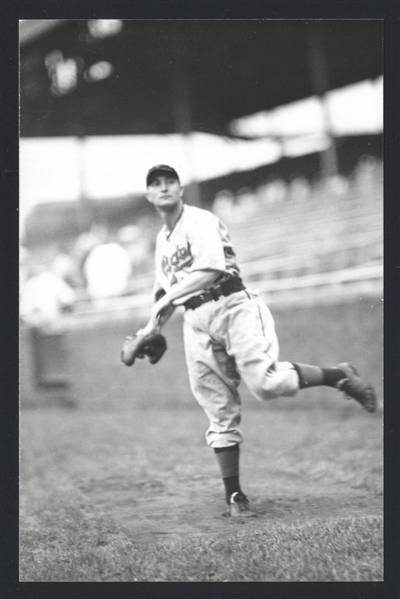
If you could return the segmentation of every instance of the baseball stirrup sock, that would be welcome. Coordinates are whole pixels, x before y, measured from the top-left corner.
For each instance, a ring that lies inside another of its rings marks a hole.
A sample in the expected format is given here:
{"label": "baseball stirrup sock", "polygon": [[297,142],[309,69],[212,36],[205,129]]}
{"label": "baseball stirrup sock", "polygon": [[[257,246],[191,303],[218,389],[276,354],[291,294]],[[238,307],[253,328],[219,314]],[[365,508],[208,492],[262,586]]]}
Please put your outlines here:
{"label": "baseball stirrup sock", "polygon": [[237,444],[232,446],[221,448],[213,448],[220,468],[223,481],[225,487],[226,499],[228,503],[232,494],[237,491],[241,491],[239,480],[239,445]]}
{"label": "baseball stirrup sock", "polygon": [[226,501],[229,505],[230,499],[233,493],[238,492],[242,492],[240,487],[239,478],[240,477],[234,476],[232,477],[224,478],[223,481],[225,487]]}
{"label": "baseball stirrup sock", "polygon": [[336,387],[337,383],[344,378],[346,378],[346,373],[339,368],[335,367],[329,368],[322,368],[324,380],[323,384],[327,386]]}
{"label": "baseball stirrup sock", "polygon": [[318,386],[326,386],[335,387],[338,381],[345,378],[345,373],[340,369],[335,367],[329,368],[322,368],[310,365],[306,365],[297,363],[292,363],[298,375],[299,379],[300,389]]}

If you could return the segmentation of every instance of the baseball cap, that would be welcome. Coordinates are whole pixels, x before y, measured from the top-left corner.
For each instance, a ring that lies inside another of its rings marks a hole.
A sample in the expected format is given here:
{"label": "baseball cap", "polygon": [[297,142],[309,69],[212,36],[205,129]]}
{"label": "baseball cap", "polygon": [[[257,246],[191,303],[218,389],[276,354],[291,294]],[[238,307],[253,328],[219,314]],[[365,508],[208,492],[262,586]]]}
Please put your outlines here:
{"label": "baseball cap", "polygon": [[149,170],[147,174],[146,181],[146,185],[149,186],[154,179],[158,176],[162,175],[166,175],[171,177],[180,181],[178,174],[175,169],[170,166],[166,165],[156,165]]}

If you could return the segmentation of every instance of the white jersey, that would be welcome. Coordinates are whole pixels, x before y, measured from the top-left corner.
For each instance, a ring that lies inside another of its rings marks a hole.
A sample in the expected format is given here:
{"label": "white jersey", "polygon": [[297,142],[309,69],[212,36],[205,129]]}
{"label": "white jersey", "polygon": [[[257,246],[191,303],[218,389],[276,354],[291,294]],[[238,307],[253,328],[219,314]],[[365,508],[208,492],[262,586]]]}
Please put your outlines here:
{"label": "white jersey", "polygon": [[[236,258],[227,229],[216,216],[209,211],[192,206],[184,205],[180,217],[172,231],[170,232],[164,224],[157,237],[155,257],[156,263],[156,287],[169,291],[173,285],[182,281],[192,272],[200,270],[217,270],[222,274],[239,275],[239,269],[236,263]],[[174,304],[181,304],[193,295],[199,294],[201,290],[174,301]]]}

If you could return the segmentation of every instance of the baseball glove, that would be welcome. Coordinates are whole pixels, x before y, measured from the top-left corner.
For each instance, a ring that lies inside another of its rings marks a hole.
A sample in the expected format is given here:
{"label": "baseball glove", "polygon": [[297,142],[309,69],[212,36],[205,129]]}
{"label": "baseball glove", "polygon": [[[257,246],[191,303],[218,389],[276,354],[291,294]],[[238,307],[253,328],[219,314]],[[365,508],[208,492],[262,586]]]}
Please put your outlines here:
{"label": "baseball glove", "polygon": [[165,337],[162,334],[153,332],[147,335],[136,334],[135,336],[127,336],[121,351],[121,360],[125,365],[130,366],[134,364],[136,358],[142,359],[147,355],[151,364],[156,364],[160,360],[167,349],[167,345]]}

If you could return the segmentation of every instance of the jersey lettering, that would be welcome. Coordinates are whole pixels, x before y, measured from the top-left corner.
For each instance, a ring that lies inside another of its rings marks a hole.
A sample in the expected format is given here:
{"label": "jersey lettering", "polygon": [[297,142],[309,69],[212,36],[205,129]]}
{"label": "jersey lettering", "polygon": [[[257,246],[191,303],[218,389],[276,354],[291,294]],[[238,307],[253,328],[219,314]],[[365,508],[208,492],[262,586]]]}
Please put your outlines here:
{"label": "jersey lettering", "polygon": [[168,273],[175,272],[189,266],[193,263],[194,259],[191,250],[189,241],[186,246],[177,246],[175,252],[170,256],[163,255],[162,260],[162,271],[166,277]]}

